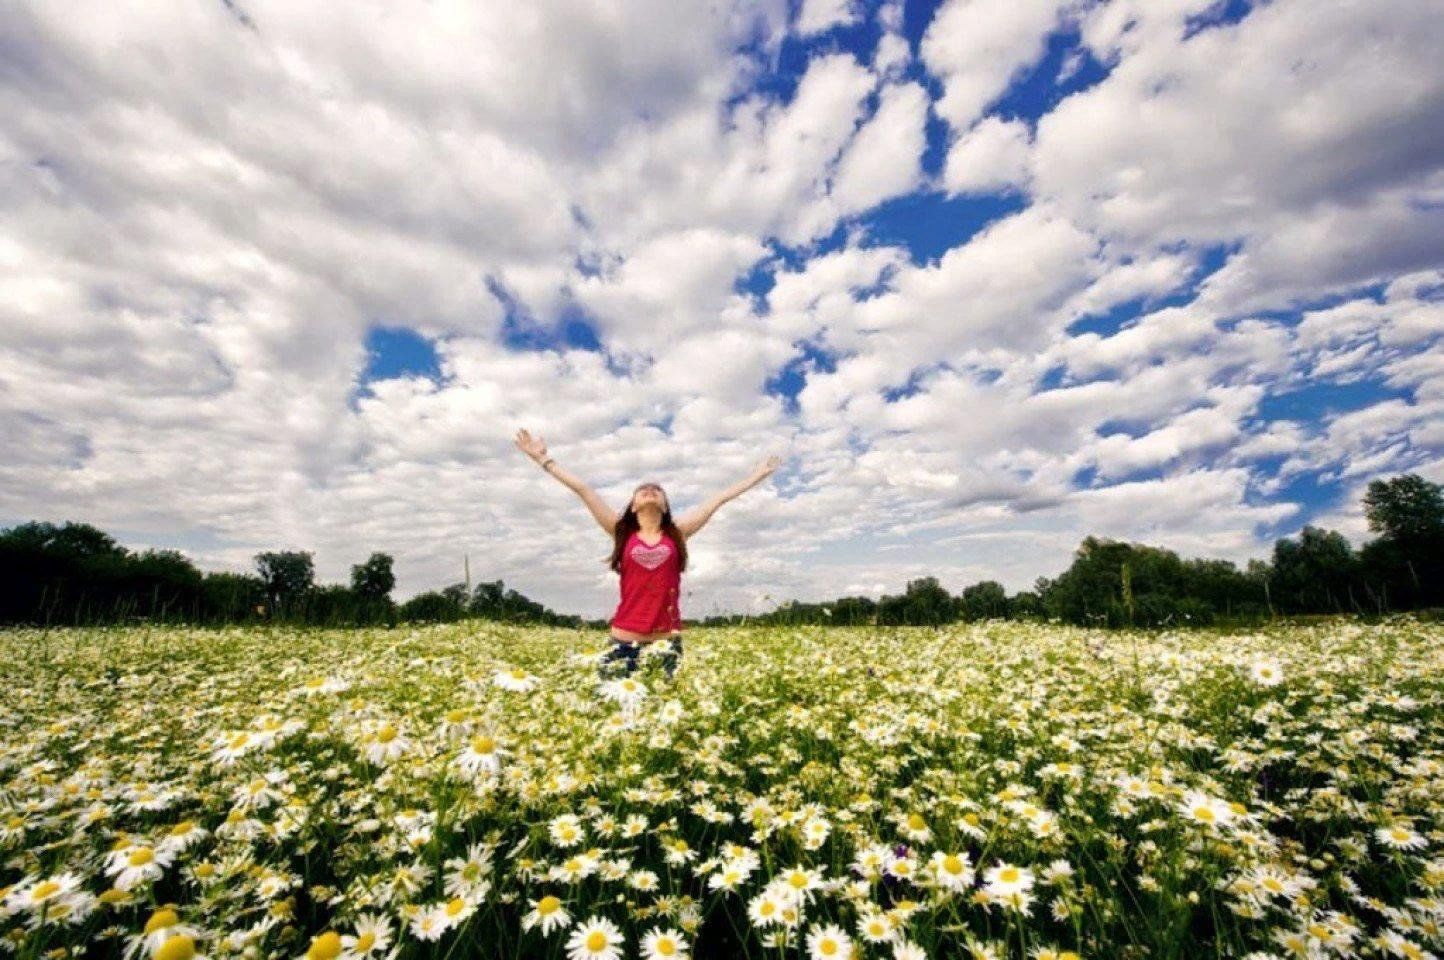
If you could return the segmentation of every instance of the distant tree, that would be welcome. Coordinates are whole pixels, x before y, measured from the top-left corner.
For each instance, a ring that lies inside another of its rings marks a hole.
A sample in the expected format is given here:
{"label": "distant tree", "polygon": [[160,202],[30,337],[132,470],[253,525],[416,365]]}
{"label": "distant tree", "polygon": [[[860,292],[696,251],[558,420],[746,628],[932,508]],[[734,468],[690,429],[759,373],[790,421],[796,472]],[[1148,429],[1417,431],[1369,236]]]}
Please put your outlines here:
{"label": "distant tree", "polygon": [[982,581],[964,588],[959,598],[959,606],[962,617],[967,620],[972,621],[1007,617],[1009,613],[1008,599],[1004,587],[996,581]]}
{"label": "distant tree", "polygon": [[462,618],[466,609],[458,602],[454,594],[449,596],[439,591],[429,591],[414,596],[400,606],[398,615],[401,620],[409,622],[454,622]]}
{"label": "distant tree", "polygon": [[1370,604],[1378,608],[1408,609],[1444,605],[1444,488],[1415,474],[1407,474],[1388,480],[1376,480],[1369,483],[1364,499],[1366,518],[1370,529],[1380,535],[1361,549],[1360,563]]}
{"label": "distant tree", "polygon": [[1276,541],[1269,584],[1273,602],[1288,613],[1341,613],[1356,610],[1359,599],[1352,590],[1356,572],[1356,559],[1351,545],[1341,533],[1307,525],[1302,528],[1297,540],[1283,538]]}
{"label": "distant tree", "polygon": [[1405,544],[1424,541],[1444,535],[1444,488],[1416,474],[1406,474],[1389,480],[1374,480],[1368,484],[1363,501],[1368,528],[1383,537]]}
{"label": "distant tree", "polygon": [[269,610],[276,616],[289,616],[296,612],[301,600],[314,584],[314,565],[312,551],[259,552],[255,557],[258,574],[265,586]]}
{"label": "distant tree", "polygon": [[395,585],[396,579],[393,572],[393,558],[385,553],[375,552],[364,563],[352,566],[351,574],[352,582],[351,589],[360,597],[370,600],[379,600],[388,598]]}
{"label": "distant tree", "polygon": [[205,575],[201,587],[202,598],[200,619],[208,622],[225,623],[245,622],[257,616],[259,606],[263,609],[266,598],[265,584],[258,576],[229,572],[212,572]]}

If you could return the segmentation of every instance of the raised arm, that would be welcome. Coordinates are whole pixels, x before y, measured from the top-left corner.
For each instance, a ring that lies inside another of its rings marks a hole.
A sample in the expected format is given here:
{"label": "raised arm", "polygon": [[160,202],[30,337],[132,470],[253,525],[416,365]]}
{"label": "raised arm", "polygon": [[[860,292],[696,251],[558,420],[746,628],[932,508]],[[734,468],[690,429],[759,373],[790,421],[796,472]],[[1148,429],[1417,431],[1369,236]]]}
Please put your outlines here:
{"label": "raised arm", "polygon": [[711,517],[720,506],[747,491],[773,473],[782,460],[776,455],[769,457],[757,466],[747,477],[708,499],[682,517],[677,522],[677,526],[684,537],[690,539]]}
{"label": "raised arm", "polygon": [[516,445],[535,462],[542,466],[543,470],[557,479],[581,498],[597,522],[609,536],[613,536],[619,517],[584,481],[562,468],[553,457],[547,455],[545,442],[539,437],[532,437],[526,429],[519,429],[515,439]]}

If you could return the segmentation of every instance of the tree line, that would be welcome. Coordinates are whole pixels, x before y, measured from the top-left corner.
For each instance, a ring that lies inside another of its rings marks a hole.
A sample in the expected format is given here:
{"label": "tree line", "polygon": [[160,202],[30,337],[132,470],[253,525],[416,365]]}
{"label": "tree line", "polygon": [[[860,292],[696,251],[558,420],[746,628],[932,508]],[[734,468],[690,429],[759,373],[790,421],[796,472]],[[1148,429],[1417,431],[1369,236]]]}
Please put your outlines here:
{"label": "tree line", "polygon": [[502,580],[478,583],[473,590],[460,583],[397,603],[390,596],[395,584],[392,556],[377,551],[351,569],[350,584],[317,584],[312,551],[271,551],[254,555],[255,573],[203,572],[178,550],[131,551],[91,524],[30,522],[0,532],[0,623],[85,625],[145,621],[206,624],[269,622],[322,626],[394,625],[400,622],[459,620],[465,617],[571,626],[582,625],[579,617],[559,614],[505,586]]}
{"label": "tree line", "polygon": [[[1045,620],[1096,626],[1160,626],[1258,621],[1278,616],[1349,614],[1374,615],[1444,607],[1444,489],[1414,473],[1369,483],[1362,504],[1373,539],[1356,551],[1341,533],[1306,525],[1296,537],[1276,540],[1270,560],[1250,560],[1242,570],[1228,560],[1184,559],[1167,549],[1088,536],[1080,543],[1067,570],[1010,596],[997,581],[981,581],[952,596],[933,576],[911,580],[901,595],[851,596],[815,603],[789,601],[763,616],[720,615],[700,621],[702,625],[747,623],[924,625],[997,618]],[[555,613],[496,580],[471,586],[458,582],[395,604],[393,559],[378,552],[352,567],[350,584],[316,584],[312,551],[282,551],[257,553],[254,573],[203,572],[176,550],[131,551],[91,524],[30,522],[0,532],[0,623],[89,624],[142,620],[215,624],[265,621],[331,626],[457,621],[472,618],[604,629],[608,621]]]}
{"label": "tree line", "polygon": [[703,624],[737,623],[922,625],[989,619],[1047,620],[1081,625],[1155,627],[1257,622],[1280,616],[1356,614],[1371,615],[1444,608],[1444,488],[1413,473],[1387,480],[1373,480],[1362,499],[1369,530],[1377,535],[1357,551],[1341,533],[1306,525],[1296,537],[1276,540],[1270,560],[1250,560],[1242,570],[1228,560],[1185,559],[1168,549],[1089,536],[1078,545],[1069,568],[1054,578],[1038,577],[1033,588],[1010,595],[997,581],[979,581],[953,596],[932,576],[908,581],[904,593],[875,599],[852,595],[822,602],[787,602],[763,616],[711,616]]}

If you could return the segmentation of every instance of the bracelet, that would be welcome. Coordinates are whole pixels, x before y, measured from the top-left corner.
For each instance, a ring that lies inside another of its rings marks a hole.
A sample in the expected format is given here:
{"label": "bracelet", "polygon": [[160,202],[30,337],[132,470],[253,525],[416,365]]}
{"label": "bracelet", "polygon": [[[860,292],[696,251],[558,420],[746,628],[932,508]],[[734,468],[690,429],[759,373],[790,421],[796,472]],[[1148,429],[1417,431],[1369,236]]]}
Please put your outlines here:
{"label": "bracelet", "polygon": [[541,467],[544,471],[550,463],[554,462],[554,458],[549,457],[541,463]]}

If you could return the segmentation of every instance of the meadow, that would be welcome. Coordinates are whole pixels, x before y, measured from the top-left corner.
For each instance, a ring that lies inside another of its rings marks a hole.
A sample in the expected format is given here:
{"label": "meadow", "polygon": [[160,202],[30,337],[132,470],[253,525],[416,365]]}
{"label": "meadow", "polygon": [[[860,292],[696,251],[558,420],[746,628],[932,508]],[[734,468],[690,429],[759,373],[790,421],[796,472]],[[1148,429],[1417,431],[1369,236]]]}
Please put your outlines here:
{"label": "meadow", "polygon": [[928,628],[693,628],[675,681],[648,660],[632,680],[599,681],[593,665],[603,634],[481,623],[352,631],[160,628],[13,630],[0,634],[0,949],[23,958],[56,957],[534,958],[793,957],[969,958],[1430,957],[1443,946],[1444,626],[1400,619],[1381,624],[1341,621],[1243,632],[1114,632],[1003,622]]}

